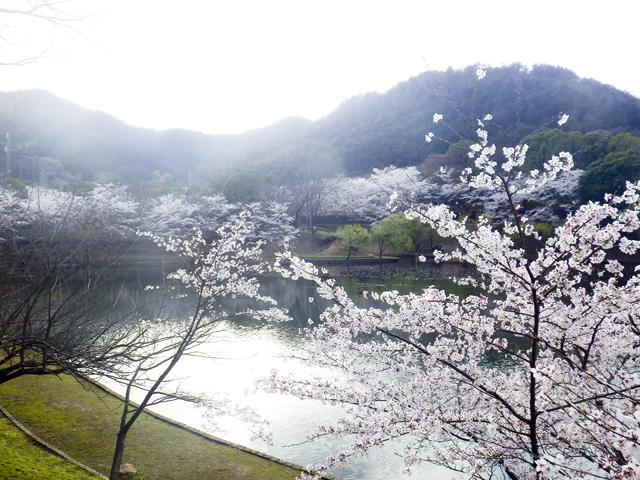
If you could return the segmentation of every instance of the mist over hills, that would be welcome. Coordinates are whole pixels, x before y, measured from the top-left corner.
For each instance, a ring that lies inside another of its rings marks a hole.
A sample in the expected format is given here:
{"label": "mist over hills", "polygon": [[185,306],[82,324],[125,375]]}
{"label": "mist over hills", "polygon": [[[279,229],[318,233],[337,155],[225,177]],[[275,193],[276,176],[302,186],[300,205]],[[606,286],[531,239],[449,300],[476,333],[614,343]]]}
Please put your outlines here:
{"label": "mist over hills", "polygon": [[[82,173],[88,181],[128,174],[142,175],[157,171],[170,174],[178,182],[186,185],[190,171],[204,167],[224,173],[235,167],[258,167],[268,172],[269,159],[285,149],[321,148],[336,158],[337,168],[349,175],[365,174],[375,167],[419,165],[429,155],[446,153],[448,146],[445,142],[425,142],[425,134],[431,132],[453,143],[463,138],[471,138],[475,119],[490,113],[503,129],[493,140],[510,142],[509,136],[519,139],[541,128],[560,113],[570,114],[570,121],[562,130],[586,133],[601,129],[615,134],[626,132],[636,136],[640,135],[640,99],[592,79],[582,79],[567,69],[542,65],[529,69],[516,65],[487,69],[487,76],[479,81],[472,66],[462,70],[428,71],[400,83],[385,93],[369,93],[353,96],[324,118],[314,121],[293,117],[284,119],[272,125],[236,135],[210,135],[184,130],[157,131],[131,126],[107,114],[86,109],[41,90],[12,92],[0,95],[0,134],[10,133],[13,161],[21,157],[44,157],[57,160],[59,168]],[[446,123],[433,124],[433,113],[443,114]],[[4,169],[4,153],[0,153],[0,171]]]}

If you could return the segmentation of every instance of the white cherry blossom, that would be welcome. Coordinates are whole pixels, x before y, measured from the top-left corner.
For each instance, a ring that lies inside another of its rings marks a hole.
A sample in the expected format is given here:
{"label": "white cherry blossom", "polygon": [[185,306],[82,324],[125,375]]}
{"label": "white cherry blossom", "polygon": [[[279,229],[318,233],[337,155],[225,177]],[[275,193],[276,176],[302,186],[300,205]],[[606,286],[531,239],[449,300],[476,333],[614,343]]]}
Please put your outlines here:
{"label": "white cherry blossom", "polygon": [[540,172],[521,172],[528,146],[518,145],[503,150],[500,159],[483,129],[478,131],[479,142],[470,148],[477,168],[464,171],[469,186],[499,193],[505,208],[494,213],[503,219],[483,217],[474,222],[458,217],[447,205],[413,205],[405,214],[433,226],[441,237],[455,238],[458,249],[436,253],[437,260],[462,262],[474,267],[474,278],[456,280],[461,284],[477,284],[477,293],[461,297],[433,287],[409,294],[387,291],[367,295],[378,302],[376,307],[360,308],[336,282],[325,278],[316,268],[289,254],[281,254],[277,269],[290,278],[306,278],[315,282],[321,297],[334,301],[322,314],[320,323],[309,328],[309,362],[336,370],[343,380],[282,378],[275,374],[269,381],[271,389],[345,405],[348,413],[337,424],[320,426],[316,436],[341,435],[354,437],[350,448],[330,458],[317,472],[341,466],[353,455],[363,455],[380,446],[405,438],[403,453],[407,467],[425,460],[463,473],[463,478],[555,479],[640,479],[640,310],[640,269],[631,270],[623,260],[640,249],[636,235],[640,227],[640,184],[627,184],[626,191],[602,204],[590,203],[574,210],[545,242],[534,230],[535,215],[523,215],[519,202],[543,191],[560,175],[571,174],[572,156],[564,151],[551,158]]}

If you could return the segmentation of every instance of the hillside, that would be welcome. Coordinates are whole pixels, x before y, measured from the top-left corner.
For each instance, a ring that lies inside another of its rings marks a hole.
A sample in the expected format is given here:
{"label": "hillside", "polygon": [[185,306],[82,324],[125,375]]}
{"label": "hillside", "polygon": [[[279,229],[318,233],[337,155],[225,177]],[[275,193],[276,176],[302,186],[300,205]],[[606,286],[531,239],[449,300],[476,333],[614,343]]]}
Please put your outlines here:
{"label": "hillside", "polygon": [[85,171],[89,180],[99,172],[116,170],[120,167],[136,165],[145,170],[158,170],[172,174],[177,178],[186,181],[185,168],[194,168],[203,156],[217,147],[221,137],[210,136],[199,133],[179,130],[171,130],[160,132],[131,126],[105,113],[86,109],[41,90],[33,90],[8,93],[0,97],[0,132],[10,132],[14,158],[18,155],[53,158],[61,160],[64,168],[73,171],[74,168]]}
{"label": "hillside", "polygon": [[312,135],[333,145],[345,161],[344,166],[350,174],[366,173],[374,167],[417,165],[429,155],[445,153],[449,146],[441,142],[426,143],[423,136],[430,131],[452,142],[460,140],[443,124],[433,125],[433,113],[443,114],[446,122],[466,138],[471,138],[469,127],[456,111],[454,105],[475,125],[475,119],[490,113],[505,130],[519,139],[540,128],[561,112],[571,115],[571,122],[564,129],[586,133],[600,129],[616,133],[628,132],[637,135],[640,131],[640,99],[591,79],[582,79],[569,70],[550,66],[539,66],[527,71],[517,64],[509,67],[488,68],[486,77],[477,82],[474,66],[461,71],[450,69],[444,72],[425,72],[399,84],[384,94],[369,93],[349,99],[327,117],[316,122]]}
{"label": "hillside", "polygon": [[[265,164],[274,153],[294,147],[304,150],[307,144],[333,153],[342,171],[350,175],[366,173],[375,167],[419,165],[429,155],[446,153],[447,145],[441,142],[425,143],[424,134],[431,131],[453,142],[460,140],[443,124],[433,125],[432,118],[436,112],[444,115],[448,124],[465,136],[471,131],[454,107],[471,120],[490,112],[508,134],[520,138],[540,128],[560,112],[569,114],[572,120],[562,129],[587,133],[598,129],[616,133],[628,132],[634,135],[640,134],[640,99],[591,79],[582,79],[569,70],[557,67],[537,66],[529,70],[517,65],[489,69],[484,79],[477,81],[474,68],[441,72],[429,71],[400,83],[384,94],[370,93],[349,98],[329,115],[314,122],[299,118],[287,118],[273,125],[236,135],[210,135],[182,130],[155,131],[131,126],[107,114],[83,108],[44,91],[11,92],[0,96],[0,134],[10,133],[13,165],[21,158],[48,157],[59,171],[70,173],[88,180],[106,178],[125,181],[151,175],[154,171],[170,174],[177,182],[186,185],[190,172],[205,164],[208,171],[224,172],[237,166],[248,167]],[[0,153],[0,169],[6,170],[5,153]]]}

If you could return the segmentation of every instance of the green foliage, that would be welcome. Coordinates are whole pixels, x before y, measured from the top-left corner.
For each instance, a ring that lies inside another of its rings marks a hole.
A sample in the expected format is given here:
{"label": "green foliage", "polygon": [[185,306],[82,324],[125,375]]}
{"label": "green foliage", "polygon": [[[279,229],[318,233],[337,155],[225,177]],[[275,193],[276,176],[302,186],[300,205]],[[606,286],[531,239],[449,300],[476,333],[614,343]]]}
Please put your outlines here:
{"label": "green foliage", "polygon": [[559,152],[564,151],[574,153],[583,147],[583,135],[579,132],[567,132],[557,129],[552,129],[547,131],[542,132],[531,135],[525,138],[522,142],[529,146],[526,160],[525,167],[529,169],[541,169],[544,163],[550,159]]}
{"label": "green foliage", "polygon": [[424,251],[433,249],[435,240],[437,236],[431,227],[423,223],[418,219],[408,219],[403,213],[397,213],[386,218],[379,224],[383,230],[391,232],[390,245],[399,250],[405,252],[411,252]]}
{"label": "green foliage", "polygon": [[432,228],[423,223],[418,219],[407,219],[407,222],[403,226],[403,231],[408,241],[405,241],[405,250],[413,252],[428,250],[433,248],[434,238],[435,233]]}
{"label": "green foliage", "polygon": [[7,188],[15,193],[19,198],[24,199],[28,198],[28,194],[26,186],[19,180],[15,178],[7,178],[2,182],[2,186]]}
{"label": "green foliage", "polygon": [[267,184],[265,177],[259,170],[251,168],[240,168],[227,177],[222,185],[221,192],[229,202],[236,203],[249,203],[261,200],[261,195]]}
{"label": "green foliage", "polygon": [[551,237],[553,235],[554,231],[554,226],[548,223],[535,223],[534,225],[534,229],[543,239],[547,239]]}
{"label": "green foliage", "polygon": [[371,240],[377,244],[381,257],[383,252],[387,247],[391,247],[401,252],[408,252],[432,250],[434,247],[434,242],[443,240],[433,230],[432,228],[423,223],[418,219],[408,219],[403,213],[397,213],[389,216],[372,227],[370,235]]}
{"label": "green foliage", "polygon": [[387,248],[393,245],[398,231],[392,227],[391,222],[386,222],[382,221],[377,223],[371,228],[370,235],[370,239],[377,245],[379,253],[379,257],[381,257]]}
{"label": "green foliage", "polygon": [[627,181],[633,182],[640,179],[640,154],[630,151],[623,152],[621,151],[616,152],[614,151],[603,158],[589,165],[580,179],[578,188],[578,192],[581,202],[594,201],[602,201],[605,193],[617,194],[621,193],[625,186]]}
{"label": "green foliage", "polygon": [[542,170],[544,163],[560,152],[568,152],[573,154],[576,167],[582,169],[586,168],[589,164],[605,155],[606,151],[608,133],[601,130],[590,132],[585,135],[576,131],[567,132],[557,129],[553,129],[529,135],[522,141],[529,146],[525,168]]}
{"label": "green foliage", "polygon": [[387,217],[372,227],[371,236],[378,246],[380,251],[381,257],[385,246],[391,247],[403,251],[412,251],[412,244],[406,228],[409,221],[403,214],[395,214]]}
{"label": "green foliage", "polygon": [[575,153],[574,158],[575,167],[584,170],[590,164],[606,155],[606,150],[610,136],[609,132],[602,130],[597,130],[586,134],[585,134],[583,138],[584,145],[581,151]]}
{"label": "green foliage", "polygon": [[348,251],[347,259],[349,259],[352,251],[356,251],[362,245],[368,241],[369,237],[368,231],[363,226],[352,224],[337,228],[336,235],[342,242],[341,248]]}
{"label": "green foliage", "polygon": [[156,170],[152,174],[150,179],[145,186],[146,194],[147,198],[152,198],[174,193],[178,193],[183,189],[175,182],[170,174],[166,173],[163,174]]}
{"label": "green foliage", "polygon": [[93,182],[82,180],[75,176],[66,172],[61,172],[60,176],[57,177],[50,180],[49,187],[58,190],[75,194],[81,196],[85,196],[93,189]]}
{"label": "green foliage", "polygon": [[[334,233],[329,232],[325,229],[321,228],[316,228],[313,237],[316,243],[320,245],[328,245],[335,241],[339,237]],[[311,235],[308,230],[303,230],[300,235]]]}
{"label": "green foliage", "polygon": [[640,138],[634,137],[628,133],[623,134],[611,138],[607,144],[606,149],[607,153],[630,152],[640,156]]}

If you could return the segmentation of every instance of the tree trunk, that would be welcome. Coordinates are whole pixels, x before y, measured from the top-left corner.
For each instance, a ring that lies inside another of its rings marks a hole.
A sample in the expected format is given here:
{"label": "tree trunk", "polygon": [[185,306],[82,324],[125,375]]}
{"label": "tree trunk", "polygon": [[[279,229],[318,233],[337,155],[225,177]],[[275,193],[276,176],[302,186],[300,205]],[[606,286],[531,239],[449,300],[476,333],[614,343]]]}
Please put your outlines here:
{"label": "tree trunk", "polygon": [[120,431],[118,434],[110,473],[109,480],[118,480],[119,472],[121,467],[125,444],[125,439],[128,431]]}

